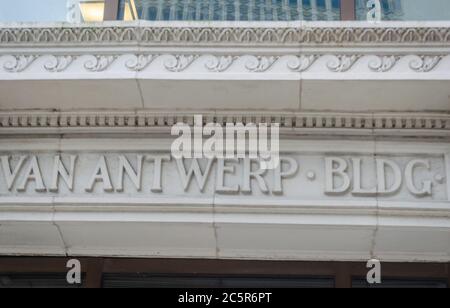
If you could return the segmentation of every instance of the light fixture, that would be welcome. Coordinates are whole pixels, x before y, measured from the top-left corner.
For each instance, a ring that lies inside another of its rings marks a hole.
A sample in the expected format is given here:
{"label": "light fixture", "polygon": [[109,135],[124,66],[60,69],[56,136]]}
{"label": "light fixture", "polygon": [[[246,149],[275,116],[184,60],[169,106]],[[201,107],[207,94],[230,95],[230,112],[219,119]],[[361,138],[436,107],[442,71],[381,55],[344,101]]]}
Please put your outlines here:
{"label": "light fixture", "polygon": [[80,6],[81,16],[84,22],[94,22],[103,21],[104,17],[105,3],[105,1],[92,1],[87,0],[83,1],[80,1],[79,6]]}
{"label": "light fixture", "polygon": [[126,0],[125,4],[124,13],[124,20],[126,21],[130,21],[135,20],[138,18],[137,13],[135,2],[134,0]]}

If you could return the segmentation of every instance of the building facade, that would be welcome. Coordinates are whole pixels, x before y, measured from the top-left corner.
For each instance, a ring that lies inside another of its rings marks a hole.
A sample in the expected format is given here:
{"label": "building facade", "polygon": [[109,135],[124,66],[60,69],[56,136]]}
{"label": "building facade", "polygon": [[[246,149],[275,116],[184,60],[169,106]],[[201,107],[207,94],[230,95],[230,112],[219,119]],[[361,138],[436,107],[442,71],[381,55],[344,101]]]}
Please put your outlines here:
{"label": "building facade", "polygon": [[[450,21],[449,1],[345,1],[251,1],[50,1],[32,12],[23,0],[23,7],[0,6],[0,76],[0,286],[65,285],[66,260],[80,259],[84,286],[300,286],[351,287],[366,286],[367,260],[381,260],[384,286],[416,286],[449,287],[450,272]],[[264,171],[255,159],[246,158],[212,158],[176,159],[171,155],[172,129],[178,122],[200,129],[255,123],[279,126],[279,166]]]}

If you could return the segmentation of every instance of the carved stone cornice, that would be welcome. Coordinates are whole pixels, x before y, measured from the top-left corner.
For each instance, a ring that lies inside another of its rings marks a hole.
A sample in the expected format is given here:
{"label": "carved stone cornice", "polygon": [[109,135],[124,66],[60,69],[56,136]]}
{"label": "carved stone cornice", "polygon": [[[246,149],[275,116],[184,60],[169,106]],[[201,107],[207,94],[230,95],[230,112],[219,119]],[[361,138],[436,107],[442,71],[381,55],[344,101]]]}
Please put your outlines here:
{"label": "carved stone cornice", "polygon": [[379,24],[355,22],[275,22],[202,23],[198,22],[155,22],[140,21],[132,23],[108,22],[100,24],[21,24],[13,26],[0,25],[0,73],[15,73],[56,73],[63,74],[68,71],[79,74],[106,73],[113,62],[117,73],[137,72],[160,74],[194,73],[206,74],[227,73],[244,74],[259,74],[272,72],[290,74],[308,72],[315,74],[372,74],[376,80],[380,73],[402,72],[420,75],[437,71],[440,77],[449,74],[450,50],[450,22],[430,22],[422,24],[390,22]]}
{"label": "carved stone cornice", "polygon": [[0,46],[36,46],[119,45],[123,46],[140,44],[145,46],[180,45],[200,46],[205,45],[248,46],[268,45],[295,46],[318,45],[322,46],[337,45],[401,45],[450,45],[450,30],[448,22],[431,23],[421,23],[419,28],[413,23],[386,22],[380,25],[357,22],[337,22],[333,23],[321,22],[251,22],[232,23],[210,22],[206,23],[196,22],[154,22],[141,21],[132,23],[112,22],[100,24],[84,24],[78,25],[62,23],[49,25],[29,24],[0,25]]}
{"label": "carved stone cornice", "polygon": [[[184,98],[191,98],[189,108],[211,110],[271,110],[308,111],[312,110],[359,111],[448,111],[448,82],[450,78],[450,22],[401,23],[397,22],[375,23],[353,22],[211,22],[154,22],[141,21],[132,23],[118,22],[95,24],[13,24],[0,27],[0,79],[8,91],[0,103],[0,110],[14,110],[19,106],[23,109],[71,110],[79,108],[131,110],[137,108],[157,110],[165,109],[184,110],[187,106]],[[91,85],[111,89],[122,89],[118,95],[110,95],[110,90],[91,95],[83,89],[83,81],[93,81]],[[47,93],[55,92],[53,80],[62,86],[56,92],[58,100],[47,99]],[[337,93],[345,94],[346,105],[334,99]],[[218,85],[227,96],[218,97],[214,85]],[[240,81],[246,81],[245,95],[241,94]],[[24,86],[29,97],[34,99],[23,100]],[[349,84],[358,87],[358,91],[349,91]],[[374,128],[370,119],[363,127]],[[341,120],[329,120],[339,127]],[[312,119],[320,127],[324,121]],[[323,89],[333,89],[333,96]],[[74,122],[86,123],[82,118]],[[268,96],[262,91],[270,91]]]}

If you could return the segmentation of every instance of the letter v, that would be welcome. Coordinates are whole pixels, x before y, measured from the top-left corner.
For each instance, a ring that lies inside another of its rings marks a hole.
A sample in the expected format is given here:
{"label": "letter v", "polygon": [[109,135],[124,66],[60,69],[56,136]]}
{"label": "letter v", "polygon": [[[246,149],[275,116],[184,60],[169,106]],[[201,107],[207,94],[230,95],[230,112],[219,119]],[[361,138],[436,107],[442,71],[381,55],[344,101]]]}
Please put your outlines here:
{"label": "letter v", "polygon": [[24,163],[27,158],[27,156],[25,155],[20,157],[20,159],[13,172],[11,172],[10,163],[10,156],[1,156],[1,162],[3,169],[4,175],[8,186],[8,190],[11,191],[18,174]]}

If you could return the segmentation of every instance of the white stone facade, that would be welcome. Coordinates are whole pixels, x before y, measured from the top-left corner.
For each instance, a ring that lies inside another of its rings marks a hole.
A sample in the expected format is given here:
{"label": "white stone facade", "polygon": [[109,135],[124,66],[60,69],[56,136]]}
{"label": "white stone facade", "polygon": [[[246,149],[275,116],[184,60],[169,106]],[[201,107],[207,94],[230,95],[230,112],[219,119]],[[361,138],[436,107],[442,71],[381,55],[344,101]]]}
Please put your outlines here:
{"label": "white stone facade", "polygon": [[[0,255],[45,255],[296,260],[356,261],[364,260],[450,262],[450,115],[450,23],[279,22],[275,23],[113,22],[78,26],[63,24],[33,25],[13,24],[0,26]],[[170,127],[177,122],[192,123],[195,114],[202,114],[206,122],[227,123],[280,123],[282,168],[256,176],[248,176],[255,171],[247,161],[198,160],[201,173],[194,180],[187,173],[193,161],[178,162],[170,158]]]}

